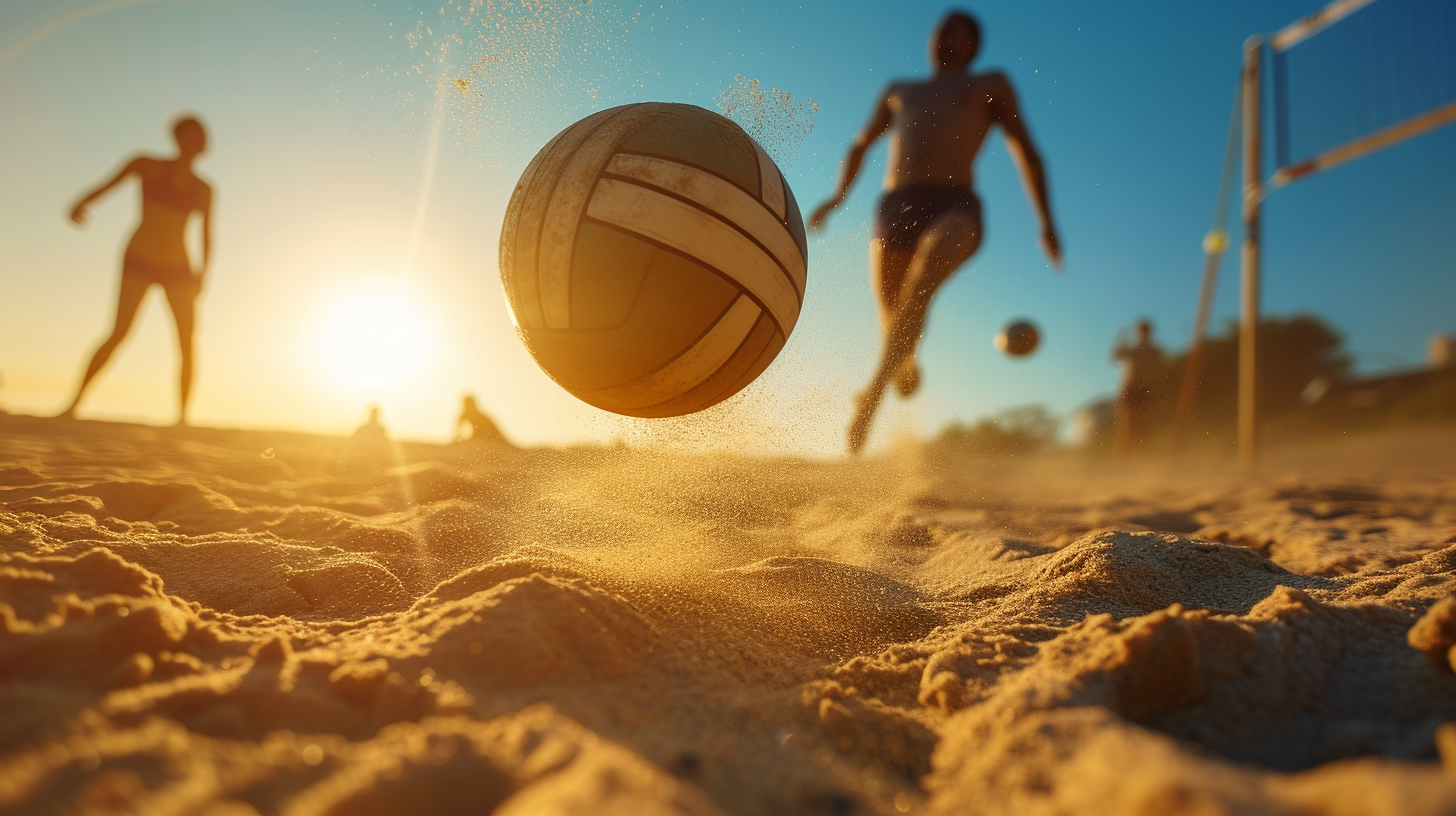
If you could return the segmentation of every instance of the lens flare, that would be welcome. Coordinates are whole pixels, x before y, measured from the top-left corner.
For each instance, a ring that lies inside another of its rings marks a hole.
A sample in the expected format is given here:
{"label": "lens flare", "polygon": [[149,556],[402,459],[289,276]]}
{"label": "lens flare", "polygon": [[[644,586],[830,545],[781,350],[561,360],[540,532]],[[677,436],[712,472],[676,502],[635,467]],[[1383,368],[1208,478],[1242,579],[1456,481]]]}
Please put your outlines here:
{"label": "lens flare", "polygon": [[322,359],[329,372],[341,380],[358,386],[375,387],[396,383],[413,373],[424,359],[428,344],[424,327],[403,302],[393,297],[365,297],[344,303],[329,315],[324,324],[321,340]]}

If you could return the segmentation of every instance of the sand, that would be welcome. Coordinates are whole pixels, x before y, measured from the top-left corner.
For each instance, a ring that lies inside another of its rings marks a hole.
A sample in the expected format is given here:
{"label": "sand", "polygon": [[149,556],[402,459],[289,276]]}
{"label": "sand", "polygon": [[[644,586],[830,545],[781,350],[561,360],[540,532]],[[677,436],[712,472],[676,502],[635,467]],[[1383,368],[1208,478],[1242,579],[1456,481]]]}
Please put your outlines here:
{"label": "sand", "polygon": [[1277,454],[1255,478],[1219,462],[1106,463],[1065,456],[933,466],[911,449],[857,463],[655,453],[622,449],[518,450],[503,446],[374,445],[296,434],[145,427],[0,416],[0,811],[31,814],[333,814],[1456,813],[1455,603],[1436,604],[1456,590],[1456,432],[1423,429]]}

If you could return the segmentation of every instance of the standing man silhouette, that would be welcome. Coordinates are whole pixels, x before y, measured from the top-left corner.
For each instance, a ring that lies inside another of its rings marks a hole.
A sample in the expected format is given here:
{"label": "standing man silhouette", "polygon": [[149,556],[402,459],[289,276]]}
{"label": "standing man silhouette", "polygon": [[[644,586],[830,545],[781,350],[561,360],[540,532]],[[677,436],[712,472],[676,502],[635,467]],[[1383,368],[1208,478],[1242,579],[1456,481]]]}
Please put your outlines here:
{"label": "standing man silhouette", "polygon": [[[71,418],[92,381],[130,330],[143,297],[153,283],[163,288],[176,324],[181,357],[178,425],[185,425],[193,374],[193,339],[196,303],[210,260],[212,188],[194,173],[193,161],[206,150],[208,136],[200,120],[189,117],[178,120],[172,127],[178,155],[170,158],[139,156],[129,161],[114,177],[87,193],[69,214],[77,225],[85,224],[89,204],[129,177],[136,176],[141,184],[142,218],[123,255],[121,284],[113,332],[94,353],[72,403],[61,416]],[[185,233],[193,212],[202,214],[201,262],[195,272],[187,251]]]}
{"label": "standing man silhouette", "polygon": [[1135,326],[1136,342],[1129,345],[1121,331],[1109,356],[1121,366],[1120,386],[1115,408],[1116,446],[1119,451],[1125,452],[1144,447],[1151,435],[1156,397],[1157,379],[1162,372],[1163,360],[1162,349],[1152,340],[1153,328],[1151,321],[1142,318]]}
{"label": "standing man silhouette", "polygon": [[884,349],[880,365],[866,390],[860,393],[847,437],[851,453],[861,451],[884,391],[893,378],[897,391],[906,398],[917,390],[920,378],[915,356],[933,294],[977,250],[982,239],[981,204],[974,191],[971,166],[991,127],[998,124],[1041,222],[1041,244],[1054,265],[1060,267],[1060,244],[1050,208],[1043,164],[1020,115],[1016,95],[1007,77],[998,71],[974,75],[968,70],[980,47],[980,26],[970,14],[955,10],[944,17],[930,38],[930,57],[936,73],[929,80],[894,82],[883,92],[867,125],[856,137],[846,156],[836,194],[813,212],[808,225],[817,231],[844,199],[871,144],[888,133],[891,139],[884,185],[870,248],[870,272],[877,294]]}

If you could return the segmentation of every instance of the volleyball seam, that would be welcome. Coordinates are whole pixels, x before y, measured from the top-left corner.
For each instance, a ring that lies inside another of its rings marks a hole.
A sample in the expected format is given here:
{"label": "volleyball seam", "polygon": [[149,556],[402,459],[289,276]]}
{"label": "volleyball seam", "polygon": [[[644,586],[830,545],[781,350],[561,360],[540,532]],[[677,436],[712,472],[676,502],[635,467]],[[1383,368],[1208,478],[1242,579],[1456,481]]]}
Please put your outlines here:
{"label": "volleyball seam", "polygon": [[[772,342],[775,335],[781,334],[767,311],[761,311],[760,315],[743,338],[721,365],[701,381],[682,393],[657,402],[632,408],[635,411],[648,411],[684,398],[723,371],[740,354],[751,339],[762,321],[767,319],[772,326],[768,340],[738,376],[720,388],[703,397],[692,402],[694,412],[710,407],[738,392],[743,387],[734,388],[755,365]],[[700,341],[697,340],[675,358],[641,377],[647,377],[675,361]],[[704,333],[704,337],[727,315],[726,309]],[[730,303],[729,310],[735,304]]]}
{"label": "volleyball seam", "polygon": [[[667,360],[647,371],[634,376],[623,382],[614,385],[591,389],[580,389],[585,393],[594,394],[624,387],[653,375],[681,359],[694,349],[723,320],[736,304],[739,298],[748,296],[740,291],[738,295],[731,298],[724,308],[707,323],[706,327],[677,353]],[[727,359],[732,359],[747,338],[746,335]],[[669,400],[663,400],[647,406],[637,406],[643,409]],[[767,314],[755,300],[761,314]],[[553,331],[574,331],[558,329]],[[750,327],[749,335],[753,331]]]}
{"label": "volleyball seam", "polygon": [[[728,219],[720,213],[688,197],[638,178],[603,171],[599,177],[632,184],[652,191],[686,204],[713,217],[720,222],[725,224],[746,238],[760,249],[780,270],[788,280],[802,309],[804,295],[795,276],[787,269],[777,255],[754,235],[735,222]],[[797,244],[790,233],[790,240],[797,249]],[[772,211],[765,208],[772,216]],[[807,279],[807,262],[805,275]]]}
{"label": "volleyball seam", "polygon": [[[770,366],[775,362],[778,356],[787,345],[789,339],[775,330],[770,336],[751,365],[734,381],[725,390],[730,392],[718,401],[726,399],[741,391],[756,380]],[[773,347],[776,337],[781,339],[777,347],[769,354],[769,349]],[[764,360],[765,355],[768,359]]]}
{"label": "volleyball seam", "polygon": [[[534,320],[538,326],[547,326],[540,294],[540,243],[546,212],[559,180],[559,170],[556,179],[552,180],[544,194],[533,197],[543,202],[539,214],[534,214],[528,219],[526,209],[531,206],[523,200],[516,218],[516,231],[527,233],[524,237],[518,234],[513,236],[517,245],[512,248],[511,259],[513,274],[513,284],[519,298],[523,284],[528,277],[533,294]],[[523,196],[529,195],[531,184],[544,167],[558,160],[554,148],[568,135],[595,116],[609,114],[583,131],[576,141],[578,145],[607,122],[613,120],[632,107],[628,105],[599,112],[570,126],[553,138],[536,157],[542,159],[541,163],[524,186],[519,181],[512,196],[513,204],[517,193]],[[529,245],[531,257],[529,274],[524,274],[516,260],[522,242]],[[570,159],[567,155],[559,160],[563,164]],[[508,215],[511,208],[508,203]]]}
{"label": "volleyball seam", "polygon": [[758,295],[744,287],[740,281],[716,267],[684,251],[660,241],[603,220],[587,215],[581,219],[609,228],[651,244],[661,250],[690,261],[721,278],[755,303],[775,324],[776,328],[787,336],[782,325],[773,315],[772,311]]}
{"label": "volleyball seam", "polygon": [[[543,243],[549,216],[565,177],[565,172],[576,156],[574,150],[572,155],[566,156],[552,181],[550,189],[543,197],[545,202],[542,208],[537,231],[535,275],[538,292],[542,289],[542,267]],[[585,134],[575,148],[580,150],[590,137],[628,113],[637,112],[643,114],[656,113],[652,110],[643,110],[640,105],[626,105],[618,112],[605,118]],[[593,194],[601,172],[599,168],[595,173],[585,195],[578,204],[579,208],[575,220],[578,225]],[[546,314],[545,298],[538,298],[543,325],[552,328]],[[568,267],[568,284],[566,288],[567,314],[564,328],[570,328],[570,292]],[[612,151],[601,166],[620,150],[621,138],[612,147]],[[574,240],[575,230],[572,230],[573,251],[567,253],[567,264],[569,268],[571,256],[574,252]]]}
{"label": "volleyball seam", "polygon": [[[762,203],[762,195],[760,191],[751,190],[733,179],[714,169],[682,158],[662,153],[633,148],[631,149],[620,149],[617,155],[634,155],[648,157],[676,163],[711,174],[731,184]],[[787,223],[769,208],[770,213],[774,218],[787,226]]]}
{"label": "volleyball seam", "polygon": [[[635,309],[642,292],[646,287],[647,274],[644,268],[644,274],[638,282],[631,299],[625,311],[625,317],[620,321],[612,326],[588,328],[572,326],[565,329],[548,329],[553,331],[596,332],[613,331],[619,329],[627,323]],[[607,228],[621,235],[641,240],[652,245],[656,250],[661,248],[657,245],[638,234],[617,226],[595,219],[583,216],[582,222],[589,221],[595,225]],[[580,232],[580,221],[577,234]],[[652,264],[649,260],[648,268]],[[573,256],[576,254],[573,247]]]}
{"label": "volleyball seam", "polygon": [[[737,393],[743,386],[735,387],[745,374],[752,369],[772,342],[774,336],[779,334],[777,326],[768,316],[767,312],[763,312],[758,320],[719,369],[693,388],[699,388],[727,368],[744,349],[757,331],[759,326],[764,320],[768,320],[770,327],[769,336],[756,355],[750,360],[737,377],[727,381],[723,386],[695,403],[701,406],[694,410],[701,410],[721,402]],[[681,395],[643,408],[649,409],[665,405],[690,393],[694,389],[690,389]]]}
{"label": "volleyball seam", "polygon": [[[748,137],[754,148],[756,166],[759,172],[760,186],[759,197],[769,209],[779,216],[779,220],[787,225],[788,206],[787,206],[786,185],[778,173],[776,165],[761,146],[751,136]],[[784,210],[780,215],[771,198],[766,180],[770,178],[770,170],[776,184],[775,197],[778,205]]]}
{"label": "volleyball seam", "polygon": [[[787,253],[783,254],[772,250],[747,223],[729,219],[726,211],[713,210],[710,205],[691,198],[687,200],[737,227],[776,258],[794,280],[796,291],[807,287],[807,247],[800,243],[798,235],[786,216],[781,218],[763,195],[755,196],[723,174],[694,164],[652,154],[621,150],[609,160],[603,170],[604,174],[620,179],[648,185],[678,197],[685,194],[671,187],[664,187],[651,177],[654,163],[688,170],[705,177],[711,183],[720,182],[728,189],[724,192],[732,199],[735,193],[747,196],[749,200],[756,202],[757,210],[767,216],[769,221],[784,230]],[[648,166],[641,168],[647,175],[639,175],[612,169],[623,159],[625,164],[641,164],[633,160],[647,160]],[[777,169],[773,168],[785,206],[786,214],[792,197],[784,194],[786,184]],[[796,259],[799,263],[785,265],[783,258]],[[801,275],[795,275],[789,268],[801,269]],[[688,185],[695,184],[689,175]],[[753,215],[745,212],[751,222]]]}
{"label": "volleyball seam", "polygon": [[[774,258],[753,241],[700,208],[660,192],[656,188],[615,179],[599,179],[600,185],[611,185],[610,189],[599,186],[587,206],[586,215],[619,224],[644,237],[654,237],[667,244],[676,246],[690,257],[725,272],[731,271],[735,283],[751,288],[788,334],[798,321],[803,306],[797,287]],[[685,218],[697,224],[679,224],[679,232],[663,231],[663,225]],[[688,240],[679,236],[699,235],[702,240]]]}

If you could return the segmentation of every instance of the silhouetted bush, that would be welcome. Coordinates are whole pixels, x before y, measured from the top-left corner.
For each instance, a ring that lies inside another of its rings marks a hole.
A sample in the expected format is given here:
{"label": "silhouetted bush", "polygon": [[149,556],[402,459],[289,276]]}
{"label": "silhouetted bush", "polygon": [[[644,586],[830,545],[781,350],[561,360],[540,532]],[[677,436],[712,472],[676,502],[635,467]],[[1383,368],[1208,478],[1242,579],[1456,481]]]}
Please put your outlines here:
{"label": "silhouetted bush", "polygon": [[1055,442],[1059,423],[1041,404],[1013,408],[991,417],[982,419],[971,425],[952,423],[930,442],[928,448],[933,454],[941,456],[985,455],[1011,455],[1029,453],[1045,449]]}
{"label": "silhouetted bush", "polygon": [[[1312,381],[1323,376],[1328,382],[1342,382],[1348,375],[1352,360],[1343,349],[1343,337],[1321,319],[1312,315],[1298,315],[1287,318],[1269,317],[1260,321],[1258,329],[1258,371],[1256,389],[1260,418],[1267,422],[1304,407],[1300,397]],[[1237,412],[1239,326],[1231,319],[1222,332],[1205,339],[1202,363],[1190,419],[1192,429],[1231,432]],[[1188,349],[1166,357],[1154,390],[1158,425],[1166,429],[1172,422],[1187,366]]]}
{"label": "silhouetted bush", "polygon": [[1394,405],[1390,412],[1392,421],[1417,423],[1428,422],[1447,422],[1456,421],[1456,371],[1448,369],[1438,369],[1426,384]]}

